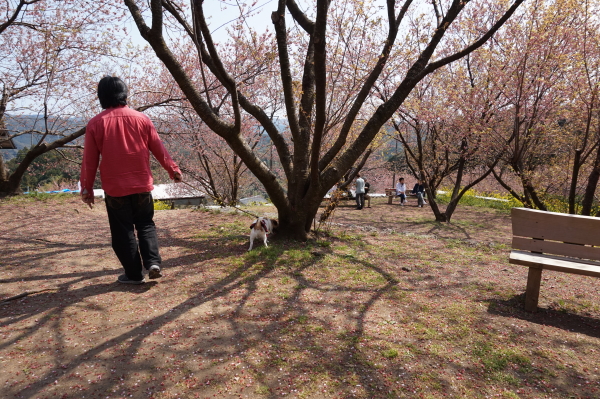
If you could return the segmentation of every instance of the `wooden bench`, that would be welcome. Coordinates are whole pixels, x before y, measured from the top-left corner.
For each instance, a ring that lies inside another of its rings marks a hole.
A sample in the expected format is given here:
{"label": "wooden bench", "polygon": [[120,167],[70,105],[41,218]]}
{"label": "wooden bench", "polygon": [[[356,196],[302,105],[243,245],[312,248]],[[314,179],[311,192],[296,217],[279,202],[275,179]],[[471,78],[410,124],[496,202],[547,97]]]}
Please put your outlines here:
{"label": "wooden bench", "polygon": [[[388,199],[388,204],[392,204],[393,198],[396,198],[396,189],[394,188],[386,188],[385,190],[385,194]],[[407,192],[406,195],[406,200],[407,202],[409,198],[417,198],[416,194],[414,194],[411,192]]]}
{"label": "wooden bench", "polygon": [[600,277],[600,263],[595,261],[600,260],[600,218],[549,212],[520,208],[513,208],[511,213],[513,237],[511,254],[509,259],[510,263],[529,267],[528,277],[525,298],[525,310],[533,312],[537,310],[542,272],[545,269],[568,273]]}
{"label": "wooden bench", "polygon": [[385,191],[385,195],[387,196],[388,200],[388,204],[392,204],[392,201],[395,196],[396,196],[396,192],[395,188],[386,188]]}

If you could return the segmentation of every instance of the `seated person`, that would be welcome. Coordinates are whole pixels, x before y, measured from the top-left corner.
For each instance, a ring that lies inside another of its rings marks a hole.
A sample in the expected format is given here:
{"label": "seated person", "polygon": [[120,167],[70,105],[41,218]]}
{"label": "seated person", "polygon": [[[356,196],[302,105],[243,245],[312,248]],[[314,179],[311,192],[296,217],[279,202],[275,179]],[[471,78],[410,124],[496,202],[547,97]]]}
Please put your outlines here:
{"label": "seated person", "polygon": [[412,191],[412,194],[417,196],[418,202],[418,207],[422,207],[425,204],[427,204],[425,200],[425,190],[424,185],[423,185],[421,180],[417,180],[417,182],[414,187]]}
{"label": "seated person", "polygon": [[406,198],[406,185],[404,182],[404,178],[399,178],[398,182],[396,185],[396,196],[400,197],[400,205],[403,206],[405,202]]}

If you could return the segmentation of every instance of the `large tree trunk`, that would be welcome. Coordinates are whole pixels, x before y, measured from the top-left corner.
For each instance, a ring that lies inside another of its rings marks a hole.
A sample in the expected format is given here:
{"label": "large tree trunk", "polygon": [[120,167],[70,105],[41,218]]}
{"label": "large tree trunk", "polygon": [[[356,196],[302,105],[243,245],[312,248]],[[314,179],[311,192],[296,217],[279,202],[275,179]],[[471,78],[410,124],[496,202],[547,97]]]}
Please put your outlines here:
{"label": "large tree trunk", "polygon": [[498,183],[506,190],[516,199],[522,203],[526,208],[533,208],[533,206],[529,200],[525,195],[521,195],[516,192],[513,188],[506,183],[502,177],[503,171],[502,169],[499,174],[492,170],[492,173]]}
{"label": "large tree trunk", "polygon": [[0,198],[8,196],[13,195],[19,194],[21,192],[20,187],[20,178],[15,185],[15,180],[7,179],[3,180],[0,180]]}
{"label": "large tree trunk", "polygon": [[[510,163],[513,170],[519,178],[523,189],[525,199],[528,204],[531,204],[539,209],[544,211],[548,211],[546,206],[538,195],[537,191],[531,183],[530,179],[523,170],[520,164],[516,161]],[[527,173],[532,173],[534,170],[527,170]]]}
{"label": "large tree trunk", "polygon": [[293,202],[302,205],[283,209],[278,209],[278,221],[279,223],[277,235],[282,238],[304,241],[308,240],[308,234],[310,231],[319,208],[320,202],[322,201],[316,201],[306,198],[302,199],[299,199]]}
{"label": "large tree trunk", "polygon": [[[487,170],[479,177],[470,183],[466,185],[461,189],[460,189],[464,172],[465,161],[460,163],[451,199],[444,212],[440,212],[435,201],[430,199],[430,204],[436,218],[436,221],[449,223],[457,206],[461,199],[467,191],[489,176],[489,175],[494,169],[499,159],[498,157],[492,165],[486,166]],[[428,195],[432,191],[428,189]]]}

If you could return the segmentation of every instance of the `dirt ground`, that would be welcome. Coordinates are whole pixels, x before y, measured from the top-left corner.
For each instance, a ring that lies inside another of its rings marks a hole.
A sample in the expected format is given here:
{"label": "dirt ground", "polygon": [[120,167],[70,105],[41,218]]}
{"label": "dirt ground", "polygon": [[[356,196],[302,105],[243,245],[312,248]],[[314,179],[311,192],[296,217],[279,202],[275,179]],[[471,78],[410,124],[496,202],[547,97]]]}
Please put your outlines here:
{"label": "dirt ground", "polygon": [[[510,241],[510,216],[505,212],[474,208],[458,208],[451,224],[434,223],[430,209],[386,204],[386,199],[374,200],[370,209],[356,210],[351,205],[339,207],[321,238],[304,243],[277,242],[247,253],[249,217],[245,215],[185,209],[155,212],[165,276],[139,286],[119,285],[115,280],[122,271],[111,249],[107,218],[102,202],[91,211],[75,198],[63,197],[45,201],[0,200],[0,398],[399,398],[491,398],[600,398],[600,293],[597,279],[553,273],[544,274],[539,313],[525,313],[521,305],[527,270],[507,264]],[[251,209],[266,215],[275,213],[274,208],[263,207]]]}
{"label": "dirt ground", "polygon": [[415,198],[410,198],[405,206],[401,206],[398,200],[394,199],[392,204],[387,204],[387,198],[374,198],[371,202],[371,208],[366,207],[361,210],[356,210],[352,201],[346,201],[336,210],[332,219],[332,224],[348,228],[355,227],[362,230],[392,231],[411,234],[432,236],[437,238],[463,240],[474,243],[499,244],[510,245],[511,236],[510,213],[505,211],[472,207],[458,207],[452,216],[451,223],[440,223],[435,221],[432,211],[428,206],[418,208]]}

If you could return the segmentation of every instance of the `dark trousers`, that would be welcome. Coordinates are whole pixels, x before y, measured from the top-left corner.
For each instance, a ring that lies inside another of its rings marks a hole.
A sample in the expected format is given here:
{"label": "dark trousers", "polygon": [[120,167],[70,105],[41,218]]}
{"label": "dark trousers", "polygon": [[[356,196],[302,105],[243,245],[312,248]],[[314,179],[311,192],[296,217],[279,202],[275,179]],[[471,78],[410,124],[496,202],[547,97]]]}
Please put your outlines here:
{"label": "dark trousers", "polygon": [[357,207],[358,209],[362,209],[364,207],[365,195],[364,193],[356,193],[356,199]]}
{"label": "dark trousers", "polygon": [[[155,225],[153,221],[154,205],[152,195],[148,192],[120,197],[113,197],[106,195],[105,199],[112,239],[112,247],[123,267],[128,278],[139,281],[143,278],[142,271],[142,266],[148,269],[153,265],[161,265]],[[137,241],[134,229],[137,233]]]}

